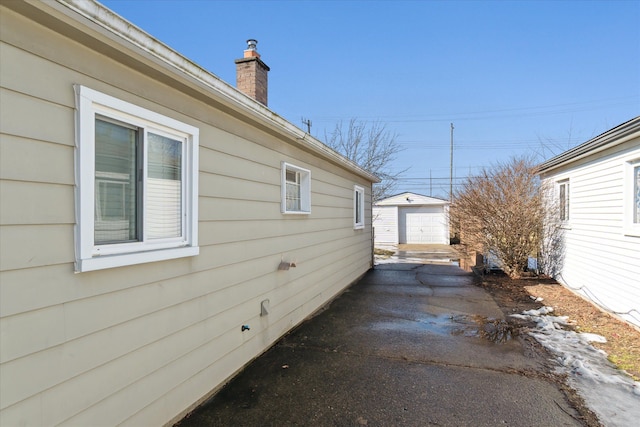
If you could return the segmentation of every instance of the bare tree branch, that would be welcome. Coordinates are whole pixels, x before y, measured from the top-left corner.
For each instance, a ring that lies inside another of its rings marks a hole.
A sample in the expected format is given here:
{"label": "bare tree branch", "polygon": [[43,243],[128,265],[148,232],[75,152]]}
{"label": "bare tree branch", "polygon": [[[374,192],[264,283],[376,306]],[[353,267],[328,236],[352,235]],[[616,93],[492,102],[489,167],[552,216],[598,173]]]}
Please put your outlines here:
{"label": "bare tree branch", "polygon": [[373,196],[374,202],[390,195],[400,175],[407,171],[392,172],[391,165],[397,155],[402,149],[396,140],[397,134],[388,130],[385,124],[378,122],[367,122],[352,118],[346,126],[342,121],[338,122],[331,134],[325,136],[326,144],[354,162],[364,169],[379,177],[382,182],[374,185]]}

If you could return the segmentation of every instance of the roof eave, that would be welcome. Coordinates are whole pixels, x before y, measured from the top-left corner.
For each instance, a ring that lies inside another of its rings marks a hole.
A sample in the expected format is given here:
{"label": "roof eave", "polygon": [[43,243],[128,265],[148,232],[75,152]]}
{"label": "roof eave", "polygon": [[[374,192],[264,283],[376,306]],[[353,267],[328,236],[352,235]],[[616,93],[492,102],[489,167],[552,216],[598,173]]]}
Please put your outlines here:
{"label": "roof eave", "polygon": [[155,62],[176,79],[194,81],[203,93],[217,102],[223,104],[250,120],[256,122],[287,140],[291,144],[296,145],[348,170],[373,183],[381,182],[378,177],[364,169],[281,117],[263,105],[239,91],[210,72],[196,64],[95,0],[55,0],[60,6],[56,7],[56,3],[31,2],[37,7],[53,7],[75,21],[80,21],[78,15],[111,34],[116,36],[117,43],[124,49],[142,51],[146,56],[154,58]]}
{"label": "roof eave", "polygon": [[607,131],[579,145],[556,156],[542,163],[538,167],[538,174],[543,174],[588,156],[592,155],[629,140],[640,136],[640,115]]}

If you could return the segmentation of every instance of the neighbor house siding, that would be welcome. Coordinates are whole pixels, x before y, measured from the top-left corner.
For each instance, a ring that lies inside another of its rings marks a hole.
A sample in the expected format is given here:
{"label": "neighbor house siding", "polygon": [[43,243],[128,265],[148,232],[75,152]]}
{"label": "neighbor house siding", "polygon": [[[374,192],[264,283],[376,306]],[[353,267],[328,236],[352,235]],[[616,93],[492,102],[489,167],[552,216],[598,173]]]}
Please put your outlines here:
{"label": "neighbor house siding", "polygon": [[[250,124],[199,96],[195,87],[174,87],[149,64],[121,53],[119,60],[132,60],[131,67],[104,55],[112,51],[100,34],[88,33],[84,45],[59,34],[56,27],[76,35],[63,16],[41,25],[4,6],[0,7],[2,74],[0,93],[1,152],[0,209],[0,425],[160,425],[170,422],[221,384],[270,345],[368,270],[371,265],[371,210],[365,210],[365,229],[353,230],[353,185],[365,187],[366,206],[371,206],[371,182],[356,173],[282,140],[266,128]],[[200,129],[199,178],[199,256],[74,274],[75,102],[73,84],[80,84],[189,124]],[[312,171],[311,193],[312,209],[310,216],[284,216],[280,210],[280,170],[282,160]],[[281,260],[295,261],[297,266],[286,271],[276,271]],[[260,317],[260,302],[270,300],[269,315]],[[250,331],[240,332],[243,324],[251,325]]]}
{"label": "neighbor house siding", "polygon": [[640,237],[628,235],[624,228],[624,197],[630,197],[625,192],[625,163],[632,158],[640,158],[640,138],[636,138],[581,160],[542,175],[545,182],[552,184],[569,179],[570,197],[569,219],[563,227],[564,243],[564,259],[558,280],[580,294],[640,327]]}

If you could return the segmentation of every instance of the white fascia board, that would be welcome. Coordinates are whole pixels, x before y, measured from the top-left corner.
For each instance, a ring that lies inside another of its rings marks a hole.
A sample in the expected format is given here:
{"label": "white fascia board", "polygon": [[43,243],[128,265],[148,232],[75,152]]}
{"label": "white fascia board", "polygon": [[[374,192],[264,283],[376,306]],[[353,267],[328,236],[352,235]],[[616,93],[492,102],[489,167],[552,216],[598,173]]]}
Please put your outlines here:
{"label": "white fascia board", "polygon": [[[375,206],[423,206],[446,205],[450,205],[449,201],[433,197],[410,192],[404,192],[381,200],[376,203]],[[411,201],[407,201],[408,197]]]}
{"label": "white fascia board", "polygon": [[628,141],[632,139],[640,137],[640,115],[595,137],[542,163],[538,167],[538,175],[546,175],[553,170],[581,159],[585,157],[593,155],[610,148]]}
{"label": "white fascia board", "polygon": [[370,182],[377,183],[380,179],[281,117],[265,106],[244,94],[205,69],[196,64],[109,9],[94,0],[56,0],[56,3],[37,2],[33,4],[39,7],[52,7],[82,25],[77,15],[83,17],[107,32],[110,40],[115,41],[124,49],[142,52],[169,73],[176,79],[196,82],[201,91],[218,102],[222,102],[242,115],[266,126],[292,143],[310,151],[356,174]]}

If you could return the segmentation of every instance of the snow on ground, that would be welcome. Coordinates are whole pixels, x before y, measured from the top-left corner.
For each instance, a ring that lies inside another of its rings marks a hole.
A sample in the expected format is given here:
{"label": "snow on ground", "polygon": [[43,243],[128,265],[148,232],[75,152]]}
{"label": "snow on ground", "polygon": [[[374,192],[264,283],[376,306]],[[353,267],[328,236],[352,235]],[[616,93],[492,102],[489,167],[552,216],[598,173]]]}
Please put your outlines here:
{"label": "snow on ground", "polygon": [[396,264],[401,262],[404,263],[417,263],[422,264],[429,260],[423,258],[419,258],[405,257],[400,258],[394,255],[387,257],[375,256],[375,265],[386,264]]}
{"label": "snow on ground", "polygon": [[377,254],[374,258],[374,265],[388,264],[407,263],[413,264],[414,263],[420,264],[429,263],[445,263],[449,264],[458,265],[458,259],[454,260],[450,258],[446,258],[435,256],[430,258],[423,256],[416,257],[392,255],[393,256],[379,256]]}
{"label": "snow on ground", "polygon": [[608,360],[605,352],[592,346],[590,342],[606,342],[605,338],[597,334],[579,333],[563,329],[563,327],[571,324],[566,316],[552,316],[553,307],[543,307],[537,310],[530,310],[512,316],[518,318],[534,321],[538,326],[529,332],[534,338],[555,355],[558,363],[557,372],[567,374],[569,383],[582,397],[589,408],[596,413],[604,425],[610,427],[638,425],[640,418],[640,382],[633,381],[630,377],[614,367]]}

